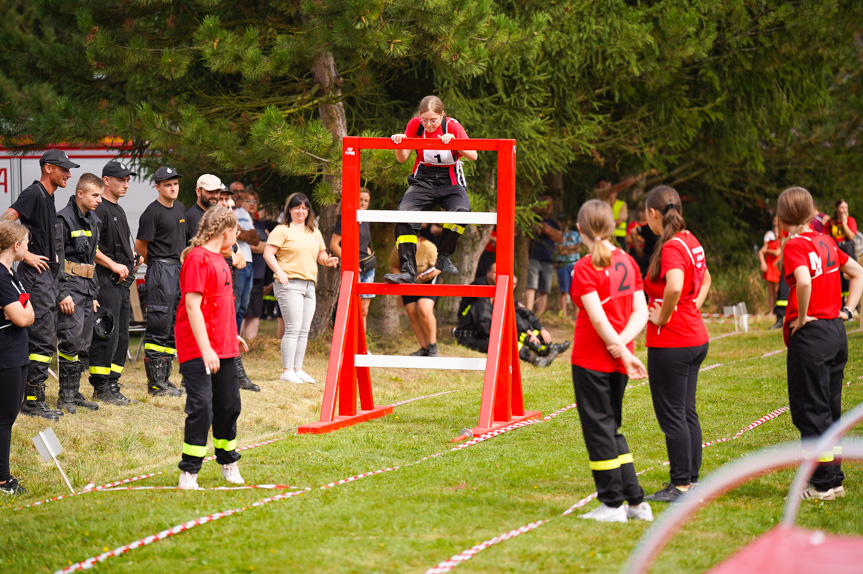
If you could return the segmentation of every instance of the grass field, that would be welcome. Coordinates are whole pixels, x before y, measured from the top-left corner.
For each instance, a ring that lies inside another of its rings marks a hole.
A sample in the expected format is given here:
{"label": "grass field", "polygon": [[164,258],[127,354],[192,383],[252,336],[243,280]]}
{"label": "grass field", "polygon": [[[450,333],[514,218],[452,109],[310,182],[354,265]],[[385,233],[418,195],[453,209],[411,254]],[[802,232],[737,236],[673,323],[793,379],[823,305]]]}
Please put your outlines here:
{"label": "grass field", "polygon": [[[241,446],[279,437],[286,439],[244,452],[240,467],[247,484],[277,484],[311,489],[301,495],[253,508],[250,504],[286,490],[195,491],[157,490],[96,492],[15,511],[17,507],[68,492],[53,464],[41,462],[30,440],[46,424],[21,416],[13,431],[12,471],[30,490],[26,497],[0,499],[0,572],[50,572],[196,518],[239,507],[247,509],[98,564],[103,572],[421,572],[478,543],[537,520],[552,519],[535,530],[491,547],[459,566],[456,572],[616,572],[647,527],[646,523],[602,524],[577,519],[577,515],[598,505],[595,500],[566,518],[560,513],[594,491],[575,409],[455,452],[448,442],[461,427],[476,425],[482,373],[372,370],[376,403],[383,404],[444,391],[455,392],[398,406],[393,415],[323,436],[292,436],[298,425],[318,418],[329,341],[314,340],[305,369],[322,382],[302,386],[279,382],[278,343],[272,335],[259,338],[244,361],[251,377],[265,389],[260,393],[244,392],[238,439]],[[66,452],[59,458],[76,489],[149,473],[161,473],[129,486],[176,486],[182,434],[183,400],[146,396],[141,362],[126,366],[124,393],[140,402],[127,408],[102,406],[98,412],[80,412],[52,425]],[[783,348],[780,332],[763,330],[770,322],[764,318],[749,333],[713,340],[705,366],[724,364],[699,376],[699,410],[706,441],[734,436],[741,428],[787,403],[784,353],[761,356]],[[792,473],[788,470],[759,478],[706,507],[659,557],[656,572],[702,572],[779,521]],[[627,390],[623,427],[639,470],[651,468],[639,479],[647,492],[660,489],[668,479],[664,441],[655,420],[647,385]],[[862,465],[846,464],[848,497],[831,503],[804,503],[799,523],[838,533],[863,535],[863,517],[860,512]],[[574,402],[568,359],[562,358],[545,370],[522,364],[526,406],[546,415]],[[730,461],[769,445],[799,438],[787,412],[734,440],[705,448],[702,477]],[[863,401],[863,332],[849,335],[851,361],[846,369],[843,411]],[[413,351],[415,344],[407,335],[401,341],[373,342],[373,352],[393,354]],[[218,464],[207,462],[198,481],[204,489],[223,485]],[[362,473],[398,466],[402,467],[323,490],[319,487]],[[444,355],[473,355],[443,336],[439,344]],[[707,325],[713,337],[734,330],[727,322]],[[570,327],[558,322],[552,331],[560,341],[570,336]],[[56,382],[50,383],[49,397],[56,398]]]}

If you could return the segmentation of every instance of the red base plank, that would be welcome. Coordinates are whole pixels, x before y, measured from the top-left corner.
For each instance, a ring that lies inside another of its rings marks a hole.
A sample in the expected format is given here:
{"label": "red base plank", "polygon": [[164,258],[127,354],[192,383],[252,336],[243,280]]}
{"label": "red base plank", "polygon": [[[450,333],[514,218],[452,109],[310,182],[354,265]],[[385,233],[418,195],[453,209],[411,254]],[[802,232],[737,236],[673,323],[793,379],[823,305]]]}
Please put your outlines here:
{"label": "red base plank", "polygon": [[541,417],[541,411],[526,411],[524,415],[520,416],[514,416],[508,421],[494,421],[491,427],[475,427],[471,429],[475,437],[479,436],[482,434],[499,429],[520,421],[531,419],[537,419]]}
{"label": "red base plank", "polygon": [[385,416],[393,412],[393,406],[382,406],[369,410],[360,410],[355,416],[336,416],[334,421],[329,422],[316,422],[298,427],[298,434],[322,434],[330,432],[367,421]]}

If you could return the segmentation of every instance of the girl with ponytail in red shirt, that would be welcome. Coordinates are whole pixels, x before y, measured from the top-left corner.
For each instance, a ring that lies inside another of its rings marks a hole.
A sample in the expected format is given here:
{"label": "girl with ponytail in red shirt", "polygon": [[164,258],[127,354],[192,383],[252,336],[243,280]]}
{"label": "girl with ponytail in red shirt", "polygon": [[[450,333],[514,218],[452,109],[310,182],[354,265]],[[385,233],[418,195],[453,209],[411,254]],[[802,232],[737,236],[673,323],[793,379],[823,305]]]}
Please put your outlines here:
{"label": "girl with ponytail in red shirt", "polygon": [[659,237],[645,280],[645,290],[649,299],[647,334],[648,362],[651,395],[658,423],[665,436],[670,468],[670,483],[663,489],[647,497],[648,501],[673,502],[698,481],[702,457],[702,435],[696,407],[696,391],[698,372],[708,352],[708,335],[699,311],[707,295],[711,281],[702,246],[692,233],[687,230],[678,193],[672,187],[660,186],[651,191],[646,200],[648,225]]}
{"label": "girl with ponytail in red shirt", "polygon": [[633,258],[611,243],[615,227],[612,209],[606,202],[591,199],[580,208],[576,226],[591,254],[575,263],[570,294],[578,309],[572,357],[573,383],[582,430],[589,457],[589,465],[596,485],[600,507],[581,516],[603,522],[625,522],[629,519],[653,520],[652,510],[644,500],[644,492],[637,480],[632,457],[625,438],[619,431],[622,421],[622,402],[629,375],[636,379],[646,376],[644,365],[633,354],[633,340],[643,329],[647,320],[647,311],[639,269]]}

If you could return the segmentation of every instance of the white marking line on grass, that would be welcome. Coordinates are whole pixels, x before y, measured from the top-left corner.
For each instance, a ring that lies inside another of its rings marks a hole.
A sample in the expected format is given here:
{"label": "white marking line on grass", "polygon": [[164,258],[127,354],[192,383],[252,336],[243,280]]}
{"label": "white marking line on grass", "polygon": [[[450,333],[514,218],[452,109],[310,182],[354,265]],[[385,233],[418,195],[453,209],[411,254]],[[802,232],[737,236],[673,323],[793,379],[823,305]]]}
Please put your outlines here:
{"label": "white marking line on grass", "polygon": [[[426,570],[424,574],[443,574],[451,571],[456,567],[472,558],[485,549],[530,531],[531,531],[553,519],[549,518],[533,522],[509,531],[488,540],[479,543]],[[736,433],[731,439],[725,438],[703,443],[702,448],[736,439],[746,432],[755,428],[787,411],[789,407],[781,407],[748,425]],[[563,512],[560,516],[567,516],[588,503],[596,497],[598,493],[594,492],[576,503]],[[654,469],[649,468],[636,473],[640,475]]]}
{"label": "white marking line on grass", "polygon": [[[73,494],[59,496],[39,501],[16,508],[13,510],[20,510],[31,507],[39,506],[44,504],[58,501],[91,492],[103,491],[120,485],[138,481],[169,472],[167,471],[161,471],[159,472],[141,475],[108,483],[94,487],[92,482],[87,485],[83,490]],[[236,449],[238,452],[269,445],[295,435],[287,435],[245,446]],[[460,391],[461,390],[453,390],[414,398],[405,400],[389,405],[393,407],[400,406],[412,402],[420,400],[439,396]],[[213,461],[216,457],[210,456],[203,459],[204,462]]]}
{"label": "white marking line on grass", "polygon": [[306,493],[309,489],[295,491],[284,493],[260,500],[248,506],[226,510],[202,517],[197,518],[162,531],[156,534],[142,538],[130,543],[56,571],[55,574],[67,574],[81,570],[92,568],[95,564],[128,552],[137,548],[145,546],[195,527],[204,524],[254,508],[276,501],[297,496]]}

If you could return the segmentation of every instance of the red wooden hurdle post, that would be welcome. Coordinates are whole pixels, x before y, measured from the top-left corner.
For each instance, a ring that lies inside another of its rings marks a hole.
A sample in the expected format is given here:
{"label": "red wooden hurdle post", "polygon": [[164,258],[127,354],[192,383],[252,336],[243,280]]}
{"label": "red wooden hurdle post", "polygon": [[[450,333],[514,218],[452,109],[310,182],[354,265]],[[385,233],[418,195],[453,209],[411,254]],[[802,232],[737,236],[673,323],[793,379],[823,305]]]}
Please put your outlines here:
{"label": "red wooden hurdle post", "polygon": [[[321,410],[320,421],[302,426],[297,430],[300,434],[328,432],[392,413],[392,406],[374,406],[369,366],[357,366],[356,355],[366,356],[365,329],[361,312],[360,294],[369,293],[385,295],[407,294],[416,295],[428,294],[457,296],[494,297],[492,327],[485,372],[479,423],[472,431],[477,435],[526,419],[540,417],[539,411],[525,412],[524,407],[516,336],[514,298],[512,289],[514,268],[515,140],[453,140],[448,147],[452,149],[472,149],[498,152],[497,238],[496,262],[497,277],[495,286],[451,285],[399,285],[359,283],[359,231],[357,213],[360,184],[360,149],[434,149],[440,146],[438,140],[407,138],[397,147],[387,138],[345,137],[343,141],[342,230],[342,274],[334,332]],[[421,359],[411,358],[412,362],[435,368]],[[358,397],[361,410],[356,410]],[[338,397],[338,416],[335,408]]]}

